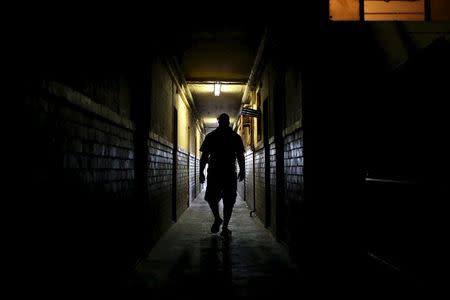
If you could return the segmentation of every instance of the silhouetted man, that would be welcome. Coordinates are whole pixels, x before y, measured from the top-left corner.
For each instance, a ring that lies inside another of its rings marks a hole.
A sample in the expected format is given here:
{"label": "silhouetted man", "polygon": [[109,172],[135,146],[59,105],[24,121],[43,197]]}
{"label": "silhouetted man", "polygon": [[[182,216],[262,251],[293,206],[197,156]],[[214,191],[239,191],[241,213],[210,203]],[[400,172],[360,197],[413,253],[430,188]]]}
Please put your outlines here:
{"label": "silhouetted man", "polygon": [[[200,163],[200,182],[205,183],[205,177],[203,172],[207,162],[208,168],[207,187],[204,199],[208,202],[215,219],[211,229],[211,233],[217,233],[223,221],[221,236],[228,237],[232,234],[228,227],[237,194],[236,157],[239,165],[239,182],[245,178],[244,148],[241,137],[230,128],[229,116],[223,112],[218,118],[219,127],[207,135],[200,149],[202,152]],[[219,212],[219,201],[223,198],[223,212],[224,220],[221,219]]]}

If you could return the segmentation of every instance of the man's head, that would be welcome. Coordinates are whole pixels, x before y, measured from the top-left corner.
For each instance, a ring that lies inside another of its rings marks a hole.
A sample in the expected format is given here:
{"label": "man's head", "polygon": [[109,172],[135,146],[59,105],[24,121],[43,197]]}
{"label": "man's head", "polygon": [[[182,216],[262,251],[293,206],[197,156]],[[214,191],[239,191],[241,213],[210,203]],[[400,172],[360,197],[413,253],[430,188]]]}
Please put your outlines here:
{"label": "man's head", "polygon": [[219,123],[219,127],[229,127],[230,122],[229,117],[226,113],[223,113],[217,118]]}

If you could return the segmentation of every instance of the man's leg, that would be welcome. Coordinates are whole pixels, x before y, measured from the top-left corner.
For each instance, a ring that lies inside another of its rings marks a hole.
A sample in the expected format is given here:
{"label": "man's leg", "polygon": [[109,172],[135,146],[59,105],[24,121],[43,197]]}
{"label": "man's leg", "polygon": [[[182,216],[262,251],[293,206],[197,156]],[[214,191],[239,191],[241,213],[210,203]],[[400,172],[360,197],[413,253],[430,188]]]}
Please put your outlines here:
{"label": "man's leg", "polygon": [[231,235],[231,231],[228,228],[229,222],[231,218],[234,205],[236,200],[237,194],[237,178],[235,173],[234,175],[230,176],[224,189],[223,198],[223,208],[224,222],[222,228],[222,234],[223,236],[227,236]]}
{"label": "man's leg", "polygon": [[224,199],[224,204],[223,211],[224,219],[223,228],[228,228],[229,221],[230,221],[234,205],[234,201],[228,199],[225,201]]}
{"label": "man's leg", "polygon": [[217,233],[223,221],[220,217],[219,211],[220,191],[219,189],[217,180],[212,176],[208,176],[207,187],[205,194],[205,199],[208,203],[215,219],[213,224],[211,227],[211,232],[213,233]]}
{"label": "man's leg", "polygon": [[221,219],[220,217],[219,210],[219,206],[218,201],[208,201],[208,203],[212,212],[214,216],[215,220],[217,220]]}
{"label": "man's leg", "polygon": [[224,207],[223,208],[224,222],[222,228],[221,234],[224,238],[228,238],[231,237],[231,230],[228,229],[229,222],[231,218],[232,213],[235,201],[234,200],[227,197],[223,199],[223,203]]}
{"label": "man's leg", "polygon": [[219,206],[218,201],[210,201],[212,200],[208,201],[210,207],[215,219],[213,224],[211,227],[211,231],[212,233],[216,233],[219,231],[220,225],[221,225],[223,221],[220,217],[219,210]]}

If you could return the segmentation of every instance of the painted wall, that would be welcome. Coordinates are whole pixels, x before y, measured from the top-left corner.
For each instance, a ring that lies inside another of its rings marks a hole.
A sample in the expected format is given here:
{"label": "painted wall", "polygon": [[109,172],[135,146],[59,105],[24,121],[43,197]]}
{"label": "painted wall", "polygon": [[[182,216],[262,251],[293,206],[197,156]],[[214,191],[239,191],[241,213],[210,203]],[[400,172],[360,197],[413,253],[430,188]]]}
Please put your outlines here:
{"label": "painted wall", "polygon": [[189,151],[189,139],[190,133],[188,128],[190,127],[190,117],[191,119],[190,113],[186,105],[181,96],[177,93],[176,99],[175,106],[178,112],[178,147],[187,152]]}
{"label": "painted wall", "polygon": [[160,59],[155,59],[152,66],[151,87],[150,114],[150,123],[151,131],[168,141],[172,141],[173,133],[172,129],[173,125],[172,119],[173,117],[173,99],[175,98],[173,85],[173,81],[169,75],[167,68],[163,64]]}

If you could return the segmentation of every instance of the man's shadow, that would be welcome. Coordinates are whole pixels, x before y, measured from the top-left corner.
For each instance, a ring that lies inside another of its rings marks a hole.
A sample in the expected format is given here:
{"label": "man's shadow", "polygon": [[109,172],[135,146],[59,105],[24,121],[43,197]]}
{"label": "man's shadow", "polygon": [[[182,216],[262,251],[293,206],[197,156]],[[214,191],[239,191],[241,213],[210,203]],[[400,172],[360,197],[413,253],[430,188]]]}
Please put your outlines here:
{"label": "man's shadow", "polygon": [[232,273],[232,266],[230,254],[230,244],[231,240],[228,238],[224,238],[218,235],[212,235],[203,241],[208,243],[202,248],[201,259],[201,271],[203,279],[209,284],[207,285],[212,291],[216,291],[219,287],[221,292],[227,295],[232,294],[233,290]]}

